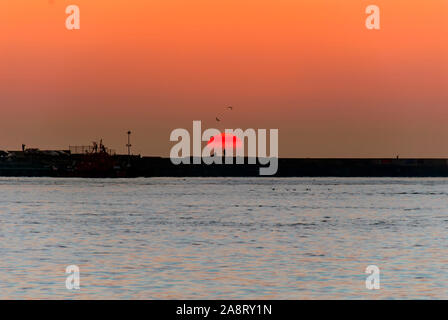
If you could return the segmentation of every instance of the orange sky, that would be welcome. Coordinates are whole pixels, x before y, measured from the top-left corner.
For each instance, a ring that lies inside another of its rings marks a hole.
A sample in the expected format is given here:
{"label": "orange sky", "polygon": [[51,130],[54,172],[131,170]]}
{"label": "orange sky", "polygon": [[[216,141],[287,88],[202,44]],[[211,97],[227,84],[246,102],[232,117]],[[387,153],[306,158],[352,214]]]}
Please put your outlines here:
{"label": "orange sky", "polygon": [[[191,128],[193,120],[203,120],[203,127],[217,127],[214,119],[229,104],[236,108],[225,116],[219,128],[278,128],[280,157],[395,157],[448,157],[448,2],[443,0],[135,0],[0,0],[0,149],[19,149],[23,142],[30,147],[65,149],[68,145],[85,144],[102,137],[108,146],[125,153],[126,130],[133,130],[134,153],[168,156],[170,148],[169,135],[174,128]],[[65,6],[76,3],[81,9],[81,29],[73,32],[65,29]],[[366,30],[364,9],[371,3],[381,7],[381,31]]]}

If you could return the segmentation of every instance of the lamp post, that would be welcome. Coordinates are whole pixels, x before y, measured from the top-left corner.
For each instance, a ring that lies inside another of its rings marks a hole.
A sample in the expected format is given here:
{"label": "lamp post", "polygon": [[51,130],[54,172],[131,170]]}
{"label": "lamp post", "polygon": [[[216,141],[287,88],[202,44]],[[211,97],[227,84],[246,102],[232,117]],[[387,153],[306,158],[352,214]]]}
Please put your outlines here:
{"label": "lamp post", "polygon": [[131,131],[129,131],[127,132],[128,138],[128,144],[127,142],[126,146],[128,149],[128,155],[130,158],[131,154],[131,146],[132,146],[130,142]]}
{"label": "lamp post", "polygon": [[130,141],[131,131],[129,131],[127,132],[128,138],[128,144],[127,142],[126,146],[128,149],[128,162],[127,167],[130,168],[131,166],[131,146],[132,146]]}

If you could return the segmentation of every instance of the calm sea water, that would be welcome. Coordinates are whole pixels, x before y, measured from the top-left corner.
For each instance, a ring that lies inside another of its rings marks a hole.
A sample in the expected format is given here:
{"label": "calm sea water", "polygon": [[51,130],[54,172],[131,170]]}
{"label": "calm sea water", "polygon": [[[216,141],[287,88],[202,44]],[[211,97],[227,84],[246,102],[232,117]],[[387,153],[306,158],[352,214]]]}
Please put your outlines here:
{"label": "calm sea water", "polygon": [[[329,178],[273,179],[258,178],[162,179],[127,179],[117,180],[95,179],[0,178],[0,298],[105,299],[282,299],[351,298],[355,299],[448,298],[448,179]],[[80,268],[81,290],[70,291],[65,288],[65,267],[75,264]],[[365,269],[369,264],[380,267],[380,290],[367,290]]]}

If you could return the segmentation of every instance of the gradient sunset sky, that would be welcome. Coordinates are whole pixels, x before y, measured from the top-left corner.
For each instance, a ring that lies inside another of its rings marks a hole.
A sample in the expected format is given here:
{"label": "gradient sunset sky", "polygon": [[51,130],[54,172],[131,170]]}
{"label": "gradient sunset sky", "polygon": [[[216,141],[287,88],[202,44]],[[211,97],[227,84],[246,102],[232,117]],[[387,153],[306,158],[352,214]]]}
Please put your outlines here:
{"label": "gradient sunset sky", "polygon": [[[0,149],[18,150],[22,143],[44,149],[65,149],[70,145],[85,145],[102,138],[108,146],[124,154],[127,130],[133,130],[133,153],[167,156],[173,144],[169,140],[170,132],[177,127],[191,130],[192,120],[202,120],[203,127],[232,128],[279,128],[279,152],[281,157],[396,157],[448,157],[448,0],[117,0],[0,0]],[[65,28],[65,7],[71,4],[79,5],[81,12],[81,30],[69,31]],[[365,8],[372,3],[381,8],[381,30],[367,30]],[[226,113],[221,125],[216,126],[215,117],[231,104],[235,110]]]}

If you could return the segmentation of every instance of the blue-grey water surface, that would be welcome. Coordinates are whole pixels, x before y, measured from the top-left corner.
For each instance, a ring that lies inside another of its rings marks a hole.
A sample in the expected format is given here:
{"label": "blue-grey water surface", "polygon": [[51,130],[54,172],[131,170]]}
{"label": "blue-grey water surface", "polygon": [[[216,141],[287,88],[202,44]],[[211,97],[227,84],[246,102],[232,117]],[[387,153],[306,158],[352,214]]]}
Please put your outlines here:
{"label": "blue-grey water surface", "polygon": [[[302,299],[376,299],[429,298],[448,299],[448,179],[436,178],[315,178],[274,179],[270,178],[202,178],[102,179],[4,178],[0,178],[0,299]],[[367,290],[365,269],[369,264],[380,267],[380,290]],[[80,290],[67,290],[65,267],[76,264],[80,269]]]}

